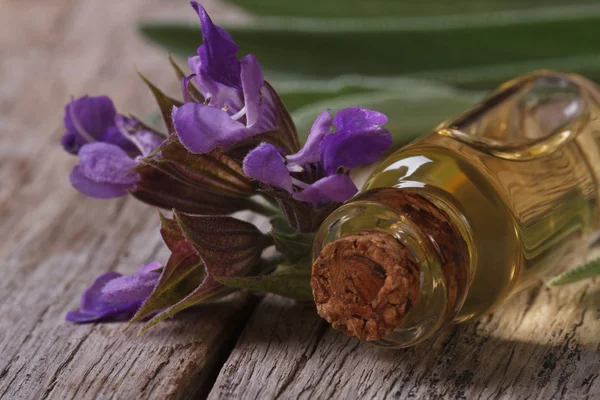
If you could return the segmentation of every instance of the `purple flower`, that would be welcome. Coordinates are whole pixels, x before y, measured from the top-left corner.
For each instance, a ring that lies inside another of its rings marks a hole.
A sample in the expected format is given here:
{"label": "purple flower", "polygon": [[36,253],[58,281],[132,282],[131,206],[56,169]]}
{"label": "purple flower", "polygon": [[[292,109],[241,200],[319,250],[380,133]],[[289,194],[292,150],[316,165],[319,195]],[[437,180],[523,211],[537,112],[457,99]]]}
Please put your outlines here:
{"label": "purple flower", "polygon": [[[358,190],[348,175],[349,169],[376,161],[392,143],[391,134],[381,126],[387,122],[387,117],[381,113],[357,107],[352,107],[339,111],[333,120],[328,110],[321,113],[314,122],[305,146],[298,153],[283,157],[275,146],[264,142],[249,153],[244,160],[244,172],[250,177],[270,186],[284,190],[296,200],[308,203],[316,207],[328,203],[342,202],[353,196]],[[336,131],[331,133],[335,125]]]}
{"label": "purple flower", "polygon": [[[66,147],[79,156],[79,161],[70,174],[71,184],[80,192],[91,197],[106,199],[130,194],[139,200],[154,206],[170,209],[174,208],[193,214],[227,214],[252,207],[247,198],[255,192],[256,184],[243,174],[241,163],[217,150],[208,155],[192,155],[179,141],[175,134],[166,138],[137,120],[116,113],[111,100],[104,96],[93,98],[85,97],[71,102],[66,108],[65,124],[67,132],[62,140]],[[160,92],[158,98],[163,99],[164,95]],[[98,134],[88,134],[92,130]]]}
{"label": "purple flower", "polygon": [[82,147],[79,153],[79,164],[71,170],[70,178],[72,186],[85,195],[96,198],[112,198],[122,196],[126,194],[134,188],[139,178],[139,174],[130,171],[138,165],[138,162],[128,156],[128,154],[118,146],[106,143],[99,142],[86,145]]}
{"label": "purple flower", "polygon": [[131,170],[139,164],[138,157],[147,155],[160,145],[162,139],[133,119],[117,114],[112,102],[107,96],[89,97],[85,96],[71,102],[66,106],[64,119],[66,132],[61,141],[66,151],[79,156],[79,162],[70,175],[72,185],[81,192],[91,197],[100,198],[111,198],[124,195],[134,188],[140,176]]}
{"label": "purple flower", "polygon": [[203,7],[193,0],[191,4],[199,16],[202,27],[203,43],[198,50],[198,56],[190,57],[188,62],[193,74],[193,80],[207,101],[203,103],[190,102],[187,93],[188,79],[183,81],[184,98],[186,102],[183,106],[173,108],[172,116],[179,139],[188,150],[194,153],[205,153],[217,147],[225,149],[244,139],[275,129],[277,125],[277,109],[275,96],[265,83],[260,65],[254,55],[248,55],[238,60],[236,54],[239,49],[227,32],[213,23]]}
{"label": "purple flower", "polygon": [[124,145],[125,140],[119,136],[114,128],[114,121],[117,115],[113,102],[106,96],[91,97],[85,96],[76,100],[72,100],[65,108],[64,124],[66,131],[65,135],[62,137],[61,142],[65,150],[72,154],[77,154],[83,145],[99,141],[120,145]]}
{"label": "purple flower", "polygon": [[130,319],[152,292],[160,276],[161,263],[153,262],[142,266],[134,275],[122,275],[116,272],[109,272],[98,277],[82,296],[79,310],[66,313],[66,320],[76,323],[83,323],[99,321],[124,321]]}

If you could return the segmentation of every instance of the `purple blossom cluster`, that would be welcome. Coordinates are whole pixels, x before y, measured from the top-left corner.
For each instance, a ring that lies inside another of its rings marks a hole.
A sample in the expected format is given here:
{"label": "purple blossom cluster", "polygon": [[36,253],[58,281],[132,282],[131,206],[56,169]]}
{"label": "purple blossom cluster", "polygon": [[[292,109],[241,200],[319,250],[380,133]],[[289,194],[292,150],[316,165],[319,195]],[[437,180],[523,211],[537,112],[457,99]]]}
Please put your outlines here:
{"label": "purple blossom cluster", "polygon": [[[250,54],[238,60],[237,55],[239,47],[227,32],[214,24],[202,6],[195,2],[191,2],[193,7],[199,16],[202,27],[203,43],[198,50],[198,55],[189,58],[188,63],[193,74],[183,81],[184,106],[174,107],[172,116],[179,139],[191,153],[205,153],[215,148],[228,148],[249,137],[275,129],[277,123],[275,105],[272,95],[265,85],[261,68],[255,56]],[[204,102],[191,101],[187,90],[190,79],[196,84],[204,97]]]}
{"label": "purple blossom cluster", "polygon": [[[268,143],[263,143],[251,151],[244,160],[243,168],[247,175],[263,183],[286,191],[296,200],[318,206],[324,203],[342,202],[353,196],[358,190],[347,173],[351,168],[376,161],[392,143],[391,134],[381,126],[387,122],[387,117],[381,113],[356,107],[340,110],[333,119],[328,110],[323,111],[317,118],[312,127],[306,143],[302,149],[293,155],[283,156],[276,147]],[[332,132],[334,126],[336,131]]]}
{"label": "purple blossom cluster", "polygon": [[61,141],[66,152],[79,156],[79,164],[73,168],[70,177],[72,185],[83,194],[97,198],[112,198],[122,196],[134,188],[140,175],[132,171],[139,163],[138,158],[149,154],[161,144],[162,138],[135,120],[118,114],[112,101],[106,96],[91,97],[85,96],[69,103],[65,108],[64,124],[66,132]]}
{"label": "purple blossom cluster", "polygon": [[[80,323],[85,322],[128,319],[151,302],[161,305],[153,313],[182,304],[192,304],[188,298],[203,300],[223,291],[216,273],[228,276],[252,270],[264,247],[273,243],[248,224],[231,217],[205,217],[197,214],[223,215],[242,209],[252,209],[248,199],[251,195],[262,195],[272,204],[284,199],[280,206],[288,218],[290,226],[304,232],[312,232],[330,211],[355,194],[358,189],[349,177],[349,171],[356,166],[375,162],[392,144],[391,134],[384,128],[388,118],[381,113],[357,107],[346,108],[333,116],[327,109],[317,117],[304,146],[299,149],[295,127],[277,94],[265,80],[257,58],[251,54],[238,59],[239,47],[225,30],[214,24],[202,6],[191,2],[202,24],[203,43],[188,61],[191,74],[181,76],[183,102],[163,97],[159,102],[169,133],[163,134],[130,117],[119,114],[108,96],[84,97],[72,101],[66,106],[64,121],[66,132],[62,140],[63,148],[80,159],[70,174],[72,186],[87,196],[105,199],[131,194],[147,203],[176,210],[177,219],[163,221],[163,237],[173,254],[166,266],[155,263],[144,265],[135,275],[123,276],[115,272],[106,273],[97,279],[82,297],[79,311],[69,312],[67,320]],[[171,304],[162,299],[159,287],[168,284],[181,290],[182,295]],[[189,287],[191,276],[197,276],[196,291]],[[311,214],[309,223],[303,223],[301,210],[306,214]],[[203,223],[211,223],[210,234],[204,234]],[[186,217],[181,211],[199,215]]]}

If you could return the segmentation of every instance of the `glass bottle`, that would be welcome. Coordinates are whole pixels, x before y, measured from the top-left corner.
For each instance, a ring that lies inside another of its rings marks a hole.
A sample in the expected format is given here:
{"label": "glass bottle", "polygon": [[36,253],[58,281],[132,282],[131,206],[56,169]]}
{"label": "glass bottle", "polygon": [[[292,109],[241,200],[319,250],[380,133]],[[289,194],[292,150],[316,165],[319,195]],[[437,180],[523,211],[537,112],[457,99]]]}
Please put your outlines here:
{"label": "glass bottle", "polygon": [[[317,232],[314,249],[315,260],[327,244],[360,232],[386,232],[402,243],[416,261],[419,273],[418,296],[408,312],[390,333],[372,342],[379,346],[406,347],[421,342],[449,323],[468,321],[492,310],[517,291],[567,265],[570,257],[583,250],[599,224],[598,197],[600,174],[600,90],[596,84],[580,76],[549,71],[539,71],[507,82],[479,104],[458,118],[441,124],[435,130],[396,152],[380,164],[367,181],[360,194],[331,214]],[[419,201],[431,209],[427,217],[448,225],[444,236],[436,236],[435,231],[425,226]],[[454,265],[448,267],[449,260],[454,260]],[[453,245],[445,239],[454,239]]]}

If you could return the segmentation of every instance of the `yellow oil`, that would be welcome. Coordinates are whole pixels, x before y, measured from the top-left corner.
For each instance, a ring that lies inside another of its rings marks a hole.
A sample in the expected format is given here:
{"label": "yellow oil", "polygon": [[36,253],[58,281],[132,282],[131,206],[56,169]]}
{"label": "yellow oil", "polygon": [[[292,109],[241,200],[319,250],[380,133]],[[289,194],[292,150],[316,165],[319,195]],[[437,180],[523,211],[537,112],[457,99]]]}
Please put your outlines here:
{"label": "yellow oil", "polygon": [[457,119],[440,125],[436,130],[397,152],[380,164],[364,186],[363,191],[384,187],[394,187],[417,192],[456,211],[453,218],[466,229],[471,241],[471,278],[465,303],[455,321],[464,321],[489,311],[517,290],[569,264],[569,257],[584,249],[591,234],[599,227],[598,195],[600,174],[600,92],[595,84],[578,76],[546,71],[541,71],[507,83],[475,108]]}

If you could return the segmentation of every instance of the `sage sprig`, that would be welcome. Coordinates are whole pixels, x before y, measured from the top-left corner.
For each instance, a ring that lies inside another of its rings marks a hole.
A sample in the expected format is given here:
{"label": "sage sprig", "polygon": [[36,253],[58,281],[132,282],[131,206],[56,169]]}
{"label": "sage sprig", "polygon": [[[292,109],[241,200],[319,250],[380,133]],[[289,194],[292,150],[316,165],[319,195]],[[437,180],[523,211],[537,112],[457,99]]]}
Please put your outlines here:
{"label": "sage sprig", "polygon": [[[80,310],[69,313],[67,319],[76,323],[99,321],[149,319],[146,329],[188,307],[207,302],[239,289],[274,293],[300,300],[312,299],[310,284],[311,249],[314,232],[329,213],[359,190],[348,175],[351,169],[377,160],[392,144],[391,133],[384,127],[388,118],[382,113],[356,106],[344,108],[333,115],[327,110],[318,112],[307,143],[301,148],[295,124],[276,91],[264,78],[256,56],[250,54],[238,59],[239,47],[228,32],[214,24],[202,6],[192,1],[192,6],[200,18],[203,43],[188,61],[191,73],[187,73],[170,58],[170,63],[181,86],[181,99],[170,98],[141,74],[157,103],[167,132],[156,131],[135,118],[119,114],[108,96],[84,97],[71,101],[66,108],[63,148],[80,159],[71,174],[71,183],[77,190],[91,197],[106,199],[130,195],[151,205],[173,211],[173,219],[161,214],[161,236],[172,254],[166,264],[150,263],[131,276],[110,272],[97,279],[82,297]],[[242,210],[264,215],[272,220],[272,230],[264,234],[252,223],[231,215]],[[276,256],[263,257],[267,249]]]}

